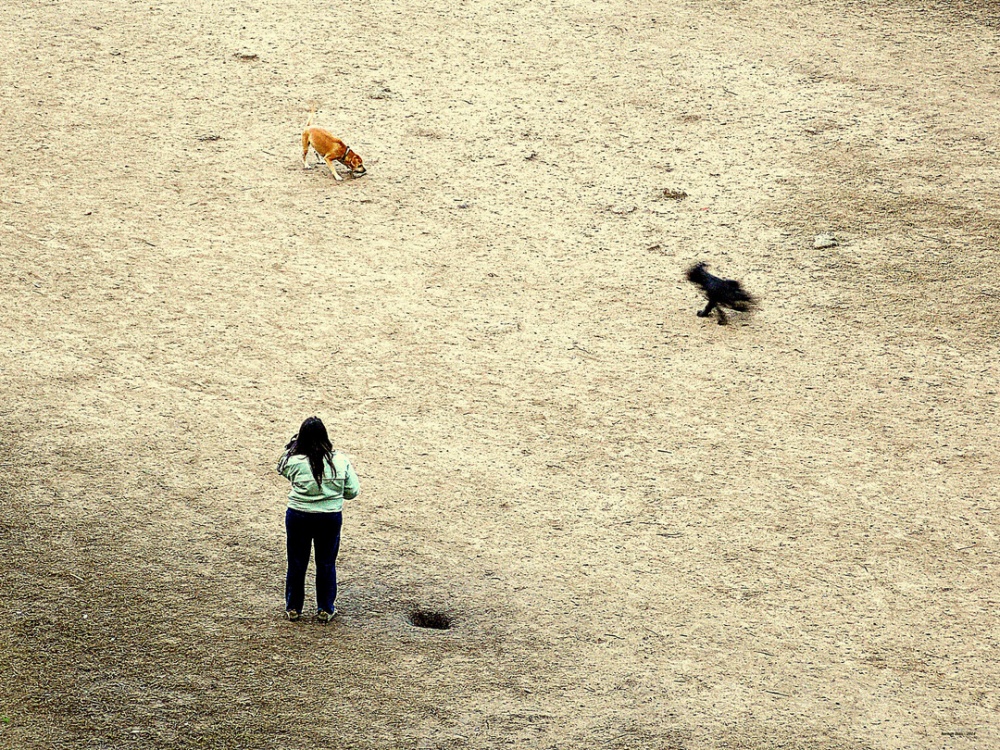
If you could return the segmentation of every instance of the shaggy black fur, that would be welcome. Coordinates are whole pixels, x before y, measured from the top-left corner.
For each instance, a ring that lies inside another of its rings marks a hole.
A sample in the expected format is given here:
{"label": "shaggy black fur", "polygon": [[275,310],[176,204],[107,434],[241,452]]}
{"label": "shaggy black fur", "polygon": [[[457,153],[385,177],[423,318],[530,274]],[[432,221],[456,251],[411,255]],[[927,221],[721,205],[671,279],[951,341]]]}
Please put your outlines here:
{"label": "shaggy black fur", "polygon": [[709,301],[704,309],[696,313],[700,317],[707,317],[714,308],[718,311],[718,322],[721,326],[727,323],[727,319],[722,307],[741,312],[747,312],[753,309],[756,303],[755,299],[746,291],[742,287],[738,281],[720,278],[708,272],[705,263],[701,262],[690,268],[686,273],[687,279],[701,287]]}

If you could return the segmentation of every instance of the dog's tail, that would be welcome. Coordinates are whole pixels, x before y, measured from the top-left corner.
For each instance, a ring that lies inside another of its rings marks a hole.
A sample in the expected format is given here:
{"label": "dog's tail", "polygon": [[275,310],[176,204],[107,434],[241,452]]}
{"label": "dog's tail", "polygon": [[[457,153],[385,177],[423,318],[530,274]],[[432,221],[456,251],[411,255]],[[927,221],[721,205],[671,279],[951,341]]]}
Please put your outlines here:
{"label": "dog's tail", "polygon": [[310,109],[310,113],[308,119],[305,124],[303,128],[307,128],[311,126],[318,108],[318,102],[315,100],[310,100],[309,103]]}

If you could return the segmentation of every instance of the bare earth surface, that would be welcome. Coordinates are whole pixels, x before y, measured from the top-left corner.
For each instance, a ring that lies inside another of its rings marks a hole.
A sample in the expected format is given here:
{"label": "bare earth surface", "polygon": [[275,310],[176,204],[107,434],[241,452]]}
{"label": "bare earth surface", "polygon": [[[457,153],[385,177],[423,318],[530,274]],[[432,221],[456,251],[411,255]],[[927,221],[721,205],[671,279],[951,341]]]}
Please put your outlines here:
{"label": "bare earth surface", "polygon": [[[1000,748],[1000,586],[997,575],[1000,42],[998,4],[815,1],[377,0],[328,8],[298,0],[17,0],[0,5],[0,748],[749,748]],[[363,494],[346,508],[338,622],[283,622],[285,483],[272,468],[302,418],[317,413],[359,469]],[[761,297],[760,311],[724,327],[694,315],[703,301],[682,274],[697,259]],[[368,176],[336,182],[325,167],[302,170],[298,139],[312,99],[321,105],[317,119],[365,157]],[[451,616],[449,631],[415,628],[407,618],[417,608]],[[834,233],[840,244],[817,250],[816,235]]]}

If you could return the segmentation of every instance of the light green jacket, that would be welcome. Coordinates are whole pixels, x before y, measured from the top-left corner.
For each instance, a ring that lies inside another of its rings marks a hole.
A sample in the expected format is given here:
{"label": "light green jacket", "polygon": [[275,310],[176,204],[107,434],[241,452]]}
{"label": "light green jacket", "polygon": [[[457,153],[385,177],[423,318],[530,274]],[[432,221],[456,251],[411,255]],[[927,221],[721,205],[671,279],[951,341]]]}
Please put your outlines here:
{"label": "light green jacket", "polygon": [[355,498],[359,492],[359,481],[353,466],[344,454],[334,450],[332,467],[329,461],[324,462],[324,473],[321,484],[317,485],[307,457],[299,454],[291,455],[286,451],[277,465],[277,471],[290,481],[291,487],[288,497],[288,508],[306,512],[341,512],[344,500]]}

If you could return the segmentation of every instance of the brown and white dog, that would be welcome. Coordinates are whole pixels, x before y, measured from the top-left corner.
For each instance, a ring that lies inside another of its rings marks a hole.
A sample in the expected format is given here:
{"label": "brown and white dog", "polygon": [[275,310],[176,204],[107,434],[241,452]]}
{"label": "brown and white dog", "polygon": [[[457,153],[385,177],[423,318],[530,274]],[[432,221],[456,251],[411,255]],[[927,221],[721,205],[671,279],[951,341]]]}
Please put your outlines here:
{"label": "brown and white dog", "polygon": [[335,167],[335,162],[339,162],[351,170],[352,175],[356,177],[364,175],[366,171],[361,157],[342,141],[323,128],[311,125],[317,110],[313,109],[302,133],[303,161],[304,168],[309,168],[307,159],[310,146],[323,158],[335,178],[339,181],[343,179],[338,173]]}

